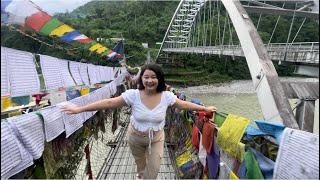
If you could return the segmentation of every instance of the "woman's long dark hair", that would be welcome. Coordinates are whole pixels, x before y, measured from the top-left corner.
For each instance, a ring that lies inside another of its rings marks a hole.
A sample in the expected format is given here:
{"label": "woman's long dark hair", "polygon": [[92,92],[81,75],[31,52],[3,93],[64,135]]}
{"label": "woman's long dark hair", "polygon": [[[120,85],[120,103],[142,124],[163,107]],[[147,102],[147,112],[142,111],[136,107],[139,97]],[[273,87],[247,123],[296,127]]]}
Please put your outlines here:
{"label": "woman's long dark hair", "polygon": [[139,76],[138,83],[139,85],[138,89],[141,90],[145,89],[145,88],[142,82],[142,77],[145,71],[145,70],[149,70],[153,71],[156,75],[156,77],[158,80],[158,85],[156,90],[157,92],[161,92],[166,90],[165,80],[164,78],[164,74],[160,66],[155,64],[147,64],[142,67],[141,72]]}

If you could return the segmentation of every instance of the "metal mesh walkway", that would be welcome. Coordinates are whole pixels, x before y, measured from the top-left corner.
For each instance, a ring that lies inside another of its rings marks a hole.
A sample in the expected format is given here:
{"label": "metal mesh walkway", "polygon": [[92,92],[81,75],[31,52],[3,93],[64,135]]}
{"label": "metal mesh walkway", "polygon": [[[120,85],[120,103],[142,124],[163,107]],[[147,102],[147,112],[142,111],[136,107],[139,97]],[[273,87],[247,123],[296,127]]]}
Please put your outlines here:
{"label": "metal mesh walkway", "polygon": [[[99,176],[100,179],[135,179],[137,171],[136,170],[136,165],[128,144],[127,143],[126,136],[127,126],[122,128],[121,132],[118,137],[116,143],[109,144],[112,148],[107,157],[104,165],[100,175]],[[159,173],[157,179],[176,179],[176,175],[172,165],[171,160],[167,146],[165,145],[164,152],[164,156],[162,160]]]}

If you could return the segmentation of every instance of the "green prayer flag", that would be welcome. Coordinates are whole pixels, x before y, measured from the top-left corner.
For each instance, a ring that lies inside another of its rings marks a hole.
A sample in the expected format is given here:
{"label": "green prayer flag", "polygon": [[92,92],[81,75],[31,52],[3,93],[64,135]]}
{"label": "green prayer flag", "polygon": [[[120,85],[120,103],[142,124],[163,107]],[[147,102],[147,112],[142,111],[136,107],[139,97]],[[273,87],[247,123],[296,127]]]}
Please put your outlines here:
{"label": "green prayer flag", "polygon": [[64,23],[60,22],[57,18],[52,18],[52,19],[46,22],[44,26],[40,29],[40,34],[44,35],[48,35],[47,36],[55,29],[63,24]]}
{"label": "green prayer flag", "polygon": [[216,111],[214,118],[214,123],[217,124],[218,127],[221,127],[224,122],[226,118],[227,117],[222,114],[217,112]]}
{"label": "green prayer flag", "polygon": [[244,157],[246,165],[246,170],[247,168],[246,175],[246,179],[264,179],[264,177],[261,171],[258,163],[253,153],[249,148],[245,153]]}
{"label": "green prayer flag", "polygon": [[92,46],[98,43],[95,41],[93,41],[84,45],[84,49],[88,49]]}
{"label": "green prayer flag", "polygon": [[107,50],[100,55],[102,57],[108,54],[109,52],[109,50]]}

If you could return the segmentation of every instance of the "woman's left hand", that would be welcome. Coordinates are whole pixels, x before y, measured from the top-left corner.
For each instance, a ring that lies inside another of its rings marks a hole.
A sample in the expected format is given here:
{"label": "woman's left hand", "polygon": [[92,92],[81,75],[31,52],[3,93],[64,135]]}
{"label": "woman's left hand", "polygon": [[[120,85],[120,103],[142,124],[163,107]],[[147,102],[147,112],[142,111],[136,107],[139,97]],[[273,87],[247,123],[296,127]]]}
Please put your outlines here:
{"label": "woman's left hand", "polygon": [[213,112],[217,111],[217,108],[214,106],[207,106],[209,107],[205,107],[205,111],[208,112]]}

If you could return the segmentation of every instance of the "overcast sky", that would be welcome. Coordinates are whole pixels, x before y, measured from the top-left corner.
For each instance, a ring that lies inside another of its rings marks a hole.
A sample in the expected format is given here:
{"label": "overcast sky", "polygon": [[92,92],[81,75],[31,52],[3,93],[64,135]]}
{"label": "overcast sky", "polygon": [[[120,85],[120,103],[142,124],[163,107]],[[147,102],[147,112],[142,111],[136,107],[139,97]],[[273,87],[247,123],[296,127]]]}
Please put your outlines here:
{"label": "overcast sky", "polygon": [[[83,5],[92,0],[31,0],[45,11],[52,15],[55,13],[63,13],[67,11],[67,10],[70,12],[77,8],[78,7]],[[313,7],[314,11],[319,11],[319,0],[313,0],[315,3],[315,7]],[[308,1],[310,0],[305,0]],[[162,0],[164,1],[166,0]]]}
{"label": "overcast sky", "polygon": [[70,12],[77,8],[78,7],[83,5],[92,0],[30,0],[39,6],[42,9],[52,15],[55,13],[63,13],[67,11],[67,10]]}

